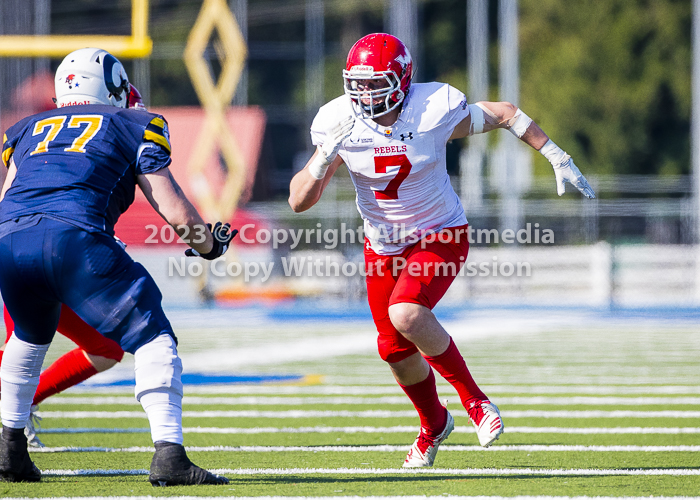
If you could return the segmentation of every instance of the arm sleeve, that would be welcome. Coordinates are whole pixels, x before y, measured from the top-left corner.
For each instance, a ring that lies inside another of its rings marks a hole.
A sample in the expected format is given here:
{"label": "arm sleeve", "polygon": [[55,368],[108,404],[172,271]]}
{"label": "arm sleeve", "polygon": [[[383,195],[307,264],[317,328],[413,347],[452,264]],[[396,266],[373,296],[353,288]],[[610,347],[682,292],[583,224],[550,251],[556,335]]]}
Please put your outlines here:
{"label": "arm sleeve", "polygon": [[143,142],[140,146],[138,151],[136,169],[136,174],[147,174],[152,173],[169,166],[172,160],[170,156],[171,152],[170,137],[168,126],[164,118],[156,115],[149,123],[146,127],[143,137]]}

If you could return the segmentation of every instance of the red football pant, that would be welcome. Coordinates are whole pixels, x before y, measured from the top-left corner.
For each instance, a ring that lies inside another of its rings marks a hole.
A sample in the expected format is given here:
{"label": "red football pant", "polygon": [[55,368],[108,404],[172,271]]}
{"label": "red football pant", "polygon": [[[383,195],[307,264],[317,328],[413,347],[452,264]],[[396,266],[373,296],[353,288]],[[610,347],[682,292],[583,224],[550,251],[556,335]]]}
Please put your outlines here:
{"label": "red football pant", "polygon": [[[37,404],[52,395],[56,394],[85,380],[98,373],[87,357],[85,353],[97,356],[101,356],[119,362],[123,358],[124,352],[116,342],[103,336],[93,328],[86,323],[69,308],[63,304],[57,331],[77,344],[79,348],[73,350],[62,356],[41,374],[39,385],[35,394],[33,404]],[[4,320],[7,332],[7,342],[14,331],[14,323],[5,307],[4,312]]]}
{"label": "red football pant", "polygon": [[421,241],[405,249],[400,255],[380,255],[374,252],[366,241],[364,250],[366,270],[366,279],[369,303],[373,318],[378,331],[378,345],[380,357],[390,363],[398,362],[418,352],[416,346],[402,335],[391,322],[389,315],[389,306],[398,303],[417,303],[432,310],[447,291],[466,260],[469,248],[467,225],[444,229],[429,242]]}
{"label": "red football pant", "polygon": [[[380,357],[389,363],[397,363],[419,352],[418,348],[395,328],[389,317],[389,306],[399,303],[414,303],[422,305],[432,310],[444,295],[466,261],[469,247],[467,225],[440,230],[439,237],[432,236],[430,241],[421,241],[405,249],[400,255],[377,255],[366,241],[365,250],[366,278],[369,304],[378,333],[378,346]],[[470,401],[488,399],[473,379],[456,345],[450,339],[450,344],[443,354],[425,358],[458,392],[461,401],[467,408]],[[427,378],[418,384],[402,387],[413,403],[420,415],[422,427],[430,434],[438,434],[444,427],[444,410],[439,402],[432,369]]]}

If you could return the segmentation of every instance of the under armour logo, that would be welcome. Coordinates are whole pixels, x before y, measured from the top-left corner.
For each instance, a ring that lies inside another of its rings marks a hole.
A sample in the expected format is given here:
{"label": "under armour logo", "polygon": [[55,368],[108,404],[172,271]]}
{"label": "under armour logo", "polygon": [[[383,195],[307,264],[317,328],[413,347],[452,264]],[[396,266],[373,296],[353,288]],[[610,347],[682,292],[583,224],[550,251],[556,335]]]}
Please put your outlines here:
{"label": "under armour logo", "polygon": [[410,132],[406,135],[402,134],[400,134],[400,137],[401,141],[405,141],[407,139],[411,140],[413,139],[413,135],[412,132]]}

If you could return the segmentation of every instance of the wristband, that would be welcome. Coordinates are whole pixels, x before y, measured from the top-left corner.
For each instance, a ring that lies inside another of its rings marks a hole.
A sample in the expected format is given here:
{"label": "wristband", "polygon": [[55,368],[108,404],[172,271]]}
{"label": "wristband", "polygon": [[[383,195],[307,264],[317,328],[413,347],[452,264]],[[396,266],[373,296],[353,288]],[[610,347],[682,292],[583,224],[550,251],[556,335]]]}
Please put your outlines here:
{"label": "wristband", "polygon": [[520,138],[523,136],[532,122],[532,119],[524,113],[519,109],[518,109],[515,114],[511,120],[512,124],[508,130],[517,137]]}
{"label": "wristband", "polygon": [[318,154],[314,160],[308,167],[309,172],[315,179],[320,180],[324,178],[329,167],[330,163],[326,163],[321,154]]}
{"label": "wristband", "polygon": [[540,153],[554,166],[563,163],[568,155],[550,139],[549,139],[545,145],[540,149]]}

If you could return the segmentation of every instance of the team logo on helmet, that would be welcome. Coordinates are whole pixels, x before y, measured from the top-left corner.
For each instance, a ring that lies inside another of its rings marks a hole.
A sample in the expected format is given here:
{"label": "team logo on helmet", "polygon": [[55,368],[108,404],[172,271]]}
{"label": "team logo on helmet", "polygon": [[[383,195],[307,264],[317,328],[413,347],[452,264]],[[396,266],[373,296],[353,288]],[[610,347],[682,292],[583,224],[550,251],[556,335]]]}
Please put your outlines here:
{"label": "team logo on helmet", "polygon": [[405,69],[411,61],[410,57],[406,54],[400,54],[394,59]]}

